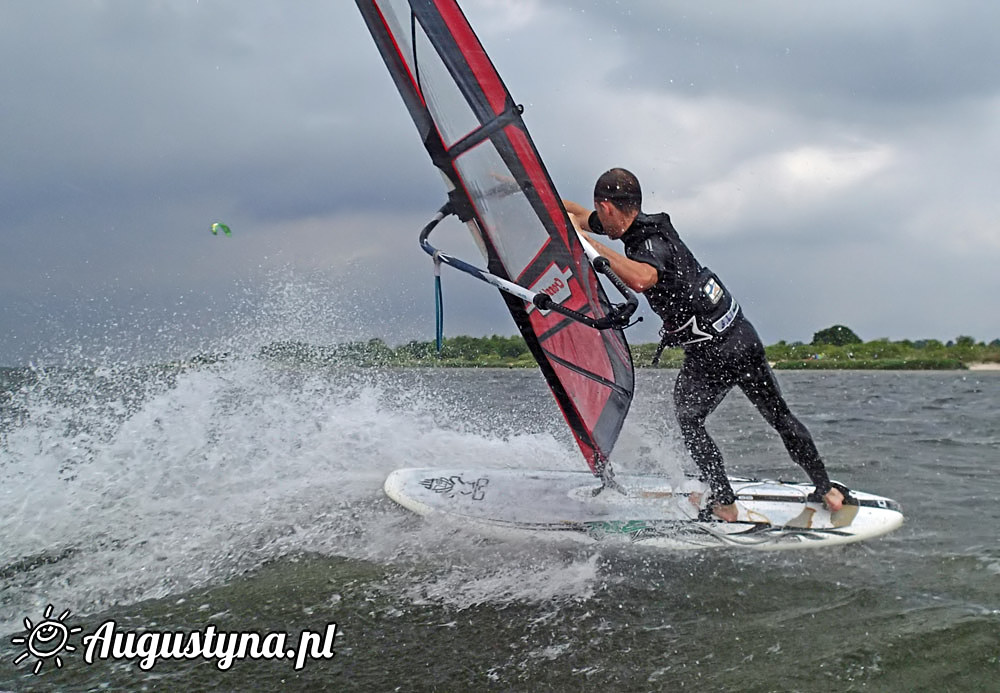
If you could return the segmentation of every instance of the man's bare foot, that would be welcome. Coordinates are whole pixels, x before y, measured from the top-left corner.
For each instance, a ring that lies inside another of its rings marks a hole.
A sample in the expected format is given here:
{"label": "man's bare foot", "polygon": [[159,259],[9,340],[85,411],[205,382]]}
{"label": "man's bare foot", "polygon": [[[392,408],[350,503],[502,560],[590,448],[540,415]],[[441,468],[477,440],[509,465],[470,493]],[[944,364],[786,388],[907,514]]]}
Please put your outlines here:
{"label": "man's bare foot", "polygon": [[716,504],[712,506],[712,512],[720,519],[726,522],[735,522],[738,518],[738,509],[735,502],[727,505]]}
{"label": "man's bare foot", "polygon": [[824,503],[829,510],[833,512],[839,511],[843,507],[844,499],[843,492],[834,487],[824,495]]}

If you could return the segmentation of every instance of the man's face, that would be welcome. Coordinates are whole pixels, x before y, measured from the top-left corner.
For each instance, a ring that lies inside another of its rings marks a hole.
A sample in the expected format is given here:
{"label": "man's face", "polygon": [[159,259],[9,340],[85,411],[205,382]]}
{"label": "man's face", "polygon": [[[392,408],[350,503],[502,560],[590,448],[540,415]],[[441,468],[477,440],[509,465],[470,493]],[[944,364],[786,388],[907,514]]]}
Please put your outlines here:
{"label": "man's face", "polygon": [[602,226],[609,238],[616,240],[621,237],[628,228],[632,221],[634,215],[625,214],[609,201],[595,201],[595,209]]}

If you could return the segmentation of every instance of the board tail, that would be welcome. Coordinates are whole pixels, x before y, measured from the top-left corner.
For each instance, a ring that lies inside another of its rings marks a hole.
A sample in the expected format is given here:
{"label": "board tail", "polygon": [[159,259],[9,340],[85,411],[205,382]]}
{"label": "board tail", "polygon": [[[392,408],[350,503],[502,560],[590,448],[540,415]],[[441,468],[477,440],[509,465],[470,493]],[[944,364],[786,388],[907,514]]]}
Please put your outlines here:
{"label": "board tail", "polygon": [[[635,382],[631,354],[618,320],[521,118],[521,108],[516,105],[455,0],[357,0],[358,6],[432,160],[443,175],[449,190],[450,210],[466,222],[486,260],[489,274],[523,290],[500,293],[544,376],[593,473],[603,475],[631,402]],[[525,299],[542,293],[544,300]]]}

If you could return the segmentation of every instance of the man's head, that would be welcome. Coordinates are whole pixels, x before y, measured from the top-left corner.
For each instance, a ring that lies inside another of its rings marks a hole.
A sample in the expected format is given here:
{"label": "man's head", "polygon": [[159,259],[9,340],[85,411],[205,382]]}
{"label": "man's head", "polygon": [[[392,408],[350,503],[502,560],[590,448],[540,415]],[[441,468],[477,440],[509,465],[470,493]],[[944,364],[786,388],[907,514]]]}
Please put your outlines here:
{"label": "man's head", "polygon": [[642,199],[641,188],[635,175],[623,168],[613,168],[601,175],[596,183],[594,193],[594,206],[604,231],[613,239],[617,239],[626,231],[640,211]]}

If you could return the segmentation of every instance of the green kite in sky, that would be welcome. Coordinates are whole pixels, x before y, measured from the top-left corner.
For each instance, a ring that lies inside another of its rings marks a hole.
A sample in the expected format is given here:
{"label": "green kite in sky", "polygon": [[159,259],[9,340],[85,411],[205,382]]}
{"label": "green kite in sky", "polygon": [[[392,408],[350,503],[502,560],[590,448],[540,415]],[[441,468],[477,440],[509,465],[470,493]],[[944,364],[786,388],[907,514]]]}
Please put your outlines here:
{"label": "green kite in sky", "polygon": [[213,235],[217,235],[220,230],[224,233],[225,236],[230,237],[231,235],[231,231],[230,227],[225,224],[216,222],[211,225],[211,231]]}

